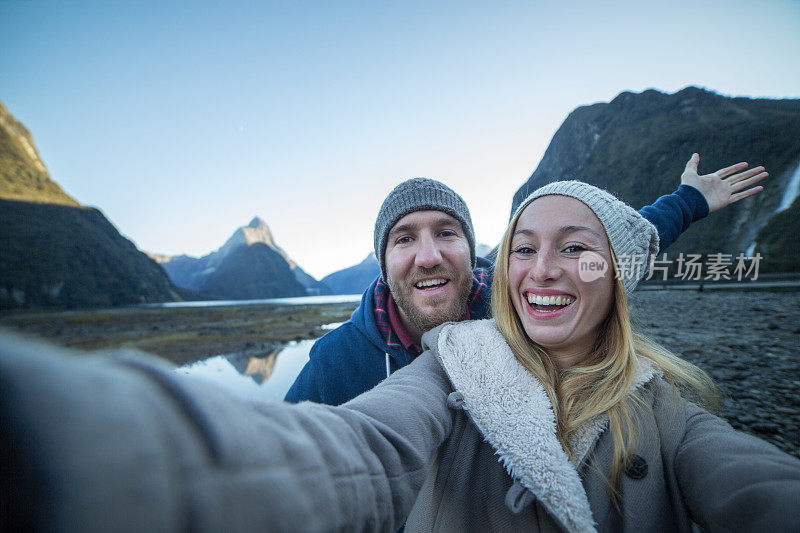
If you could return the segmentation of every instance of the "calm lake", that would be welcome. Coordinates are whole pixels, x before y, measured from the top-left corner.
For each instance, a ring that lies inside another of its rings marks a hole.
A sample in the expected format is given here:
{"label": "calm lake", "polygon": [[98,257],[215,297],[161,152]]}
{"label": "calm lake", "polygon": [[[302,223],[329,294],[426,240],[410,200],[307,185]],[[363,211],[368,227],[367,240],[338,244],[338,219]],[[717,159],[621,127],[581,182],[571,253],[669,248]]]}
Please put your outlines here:
{"label": "calm lake", "polygon": [[[240,354],[219,355],[178,368],[177,372],[193,376],[210,381],[234,395],[241,398],[254,398],[282,400],[286,393],[309,358],[309,352],[315,340],[302,340],[277,347],[274,351],[262,357],[257,357]],[[338,327],[341,323],[326,324],[323,329],[329,330]]]}

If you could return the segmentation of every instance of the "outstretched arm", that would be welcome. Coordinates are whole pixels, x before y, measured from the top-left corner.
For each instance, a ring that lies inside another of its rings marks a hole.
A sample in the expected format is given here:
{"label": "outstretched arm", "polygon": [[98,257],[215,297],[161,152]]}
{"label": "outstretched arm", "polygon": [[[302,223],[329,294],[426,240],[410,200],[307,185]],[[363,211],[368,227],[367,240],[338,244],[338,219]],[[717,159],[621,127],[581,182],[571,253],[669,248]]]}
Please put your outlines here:
{"label": "outstretched arm", "polygon": [[685,432],[674,458],[674,470],[678,487],[694,521],[708,531],[798,531],[800,527],[800,516],[797,511],[800,500],[800,461],[757,438],[735,430],[724,421],[692,405],[687,405],[690,415],[686,423]]}
{"label": "outstretched arm", "polygon": [[746,171],[747,163],[739,163],[702,176],[697,173],[699,155],[695,153],[687,163],[681,178],[681,184],[675,193],[659,197],[654,203],[639,210],[641,215],[656,226],[659,236],[659,254],[675,242],[682,233],[688,229],[691,223],[703,219],[711,213],[762,191],[763,187],[754,185],[769,176],[761,166]]}
{"label": "outstretched arm", "polygon": [[703,175],[698,175],[699,154],[694,153],[689,160],[681,177],[681,184],[694,187],[702,194],[708,204],[709,213],[712,213],[736,202],[764,191],[762,186],[756,184],[769,176],[762,165],[745,171],[749,163],[741,162],[709,174]]}
{"label": "outstretched arm", "polygon": [[0,530],[148,530],[249,531],[397,530],[408,515],[435,454],[452,428],[452,415],[445,402],[452,388],[436,358],[429,352],[344,408],[307,403],[296,405],[241,401],[202,381],[177,374],[172,368],[152,359],[106,354],[100,357],[80,357],[48,345],[26,342],[0,331],[0,449],[4,461],[0,481]]}

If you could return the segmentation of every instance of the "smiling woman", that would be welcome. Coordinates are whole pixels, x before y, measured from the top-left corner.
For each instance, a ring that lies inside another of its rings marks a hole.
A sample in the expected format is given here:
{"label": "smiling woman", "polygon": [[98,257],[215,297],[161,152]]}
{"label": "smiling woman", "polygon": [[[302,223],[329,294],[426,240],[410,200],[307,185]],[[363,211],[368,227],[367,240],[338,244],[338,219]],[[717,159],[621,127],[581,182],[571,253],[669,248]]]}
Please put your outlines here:
{"label": "smiling woman", "polygon": [[[658,249],[658,236],[655,228],[631,208],[606,192],[584,183],[574,181],[553,183],[536,190],[518,208],[501,243],[492,298],[494,319],[517,359],[543,385],[556,417],[556,436],[571,460],[580,462],[583,458],[574,442],[588,421],[603,417],[613,429],[614,452],[608,482],[613,487],[632,454],[631,446],[637,432],[633,419],[638,393],[632,385],[638,369],[653,363],[660,373],[687,386],[710,406],[715,403],[716,393],[713,383],[704,372],[632,333],[625,294],[637,286],[641,270],[620,270],[616,257],[634,258],[639,265],[646,265]],[[561,305],[551,299],[561,297]],[[594,270],[584,267],[599,264]]]}
{"label": "smiling woman", "polygon": [[[678,389],[711,408],[718,397],[713,382],[703,371],[632,331],[626,297],[636,286],[645,268],[623,268],[621,263],[646,266],[659,248],[656,228],[633,209],[605,191],[577,181],[551,183],[533,192],[517,209],[499,246],[492,292],[492,320],[445,325],[427,334],[422,340],[439,359],[455,390],[447,400],[456,411],[453,432],[438,452],[438,459],[409,519],[409,529],[496,530],[662,530],[691,531],[693,521],[708,529],[791,529],[790,521],[776,509],[790,509],[788,494],[800,495],[800,463],[764,443],[732,429],[725,422],[679,396]],[[764,501],[770,504],[750,506],[745,517],[743,502]]]}

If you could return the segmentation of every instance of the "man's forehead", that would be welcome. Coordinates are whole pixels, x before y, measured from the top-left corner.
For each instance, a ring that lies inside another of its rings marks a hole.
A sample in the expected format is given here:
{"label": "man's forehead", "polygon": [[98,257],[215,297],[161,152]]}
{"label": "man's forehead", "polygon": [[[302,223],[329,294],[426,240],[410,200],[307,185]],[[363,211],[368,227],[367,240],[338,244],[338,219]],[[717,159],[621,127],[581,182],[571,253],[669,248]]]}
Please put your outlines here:
{"label": "man's forehead", "polygon": [[399,219],[392,227],[390,233],[398,231],[429,226],[434,226],[438,227],[450,225],[461,227],[460,222],[452,216],[442,211],[436,210],[420,210],[408,214]]}

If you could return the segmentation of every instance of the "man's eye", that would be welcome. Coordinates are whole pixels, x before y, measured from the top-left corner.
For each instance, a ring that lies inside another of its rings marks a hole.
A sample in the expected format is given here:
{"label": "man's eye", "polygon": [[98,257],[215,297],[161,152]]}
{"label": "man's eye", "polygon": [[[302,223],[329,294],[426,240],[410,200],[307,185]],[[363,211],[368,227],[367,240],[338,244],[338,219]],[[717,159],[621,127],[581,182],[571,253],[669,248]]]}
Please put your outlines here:
{"label": "man's eye", "polygon": [[404,236],[397,238],[395,242],[398,245],[410,243],[412,239],[411,238],[410,236]]}
{"label": "man's eye", "polygon": [[457,235],[457,233],[455,231],[451,230],[443,230],[440,232],[440,236],[445,237],[453,237]]}

